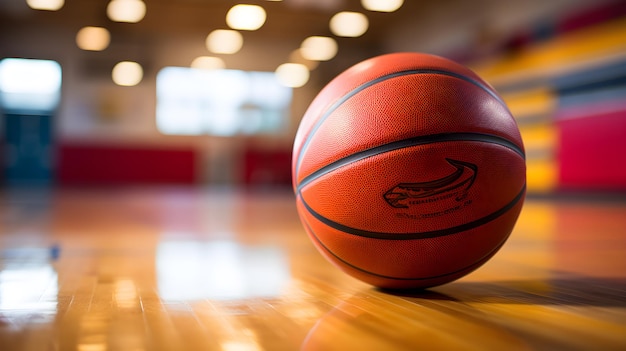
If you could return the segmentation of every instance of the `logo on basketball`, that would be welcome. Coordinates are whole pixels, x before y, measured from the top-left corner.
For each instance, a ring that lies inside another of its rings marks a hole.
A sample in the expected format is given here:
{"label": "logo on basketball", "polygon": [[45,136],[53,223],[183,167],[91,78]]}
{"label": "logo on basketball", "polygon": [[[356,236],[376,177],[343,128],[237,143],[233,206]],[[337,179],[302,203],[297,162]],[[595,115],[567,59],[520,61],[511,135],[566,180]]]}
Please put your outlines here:
{"label": "logo on basketball", "polygon": [[478,168],[475,164],[467,162],[446,158],[447,162],[456,169],[453,173],[442,178],[430,181],[417,183],[400,183],[385,193],[384,198],[389,205],[396,208],[408,208],[414,205],[436,202],[453,198],[457,201],[461,201],[467,197],[467,193],[473,184],[477,174]]}

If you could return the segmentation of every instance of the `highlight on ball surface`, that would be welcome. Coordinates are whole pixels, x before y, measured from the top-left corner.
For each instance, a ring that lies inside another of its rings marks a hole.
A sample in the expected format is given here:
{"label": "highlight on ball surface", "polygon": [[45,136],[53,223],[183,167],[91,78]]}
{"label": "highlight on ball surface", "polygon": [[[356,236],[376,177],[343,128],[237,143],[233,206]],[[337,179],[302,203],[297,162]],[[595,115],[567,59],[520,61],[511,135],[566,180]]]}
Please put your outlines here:
{"label": "highlight on ball surface", "polygon": [[300,219],[311,241],[325,258],[351,276],[378,287],[395,289],[432,287],[458,279],[484,264],[501,248],[512,231],[523,204],[526,187],[525,151],[516,122],[498,93],[470,69],[442,57],[418,53],[396,53],[375,57],[359,63],[340,74],[321,90],[304,115],[295,138],[292,163],[293,184]]}

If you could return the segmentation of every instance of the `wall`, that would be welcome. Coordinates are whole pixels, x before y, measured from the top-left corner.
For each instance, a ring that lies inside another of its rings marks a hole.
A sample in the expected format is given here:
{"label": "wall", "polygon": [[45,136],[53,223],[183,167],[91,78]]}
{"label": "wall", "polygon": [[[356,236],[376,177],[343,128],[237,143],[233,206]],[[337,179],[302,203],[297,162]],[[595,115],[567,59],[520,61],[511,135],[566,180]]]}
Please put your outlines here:
{"label": "wall", "polygon": [[[329,62],[323,63],[314,71],[308,84],[294,91],[294,99],[289,127],[284,133],[270,138],[165,136],[159,133],[155,125],[156,87],[156,73],[164,66],[187,66],[195,56],[207,54],[201,35],[163,34],[160,38],[146,42],[130,37],[115,41],[111,48],[99,53],[81,51],[75,46],[74,37],[78,28],[18,27],[0,33],[0,56],[41,58],[57,60],[63,67],[63,98],[55,119],[56,140],[62,153],[65,147],[104,147],[132,150],[191,150],[193,154],[194,183],[237,184],[254,183],[256,179],[275,179],[284,185],[285,166],[277,175],[267,176],[267,170],[249,169],[252,165],[260,163],[250,158],[287,160],[298,123],[309,103],[326,82],[347,67],[365,58],[379,53],[398,51],[419,51],[444,55],[469,64],[505,93],[508,103],[528,109],[527,101],[531,100],[544,116],[540,123],[530,124],[522,122],[524,136],[536,145],[549,145],[532,154],[551,155],[547,164],[541,158],[529,159],[530,178],[538,180],[532,190],[552,192],[563,175],[553,168],[562,166],[552,161],[558,158],[560,140],[555,137],[558,125],[553,118],[559,102],[551,86],[537,85],[531,89],[507,90],[511,77],[524,71],[516,62],[547,45],[556,36],[550,31],[553,24],[573,15],[620,1],[602,0],[514,0],[510,1],[484,0],[471,1],[450,0],[409,7],[413,14],[393,23],[377,34],[385,38],[379,45],[366,48],[342,46],[340,56]],[[271,71],[277,66],[276,57],[285,57],[301,43],[287,40],[255,41],[248,41],[240,55],[224,56],[228,68]],[[136,87],[117,87],[110,80],[110,71],[115,63],[127,59],[136,60],[145,67],[144,80]],[[535,61],[537,69],[559,70],[559,65],[546,66],[540,61]],[[567,133],[581,129],[574,126],[564,128]],[[536,43],[523,44],[529,35]],[[534,115],[522,110],[520,117]],[[606,56],[591,54],[601,60]]]}
{"label": "wall", "polygon": [[[88,52],[78,49],[73,40],[75,33],[65,29],[18,28],[10,35],[0,35],[0,56],[52,59],[60,63],[63,70],[62,101],[54,117],[55,139],[58,145],[58,167],[68,167],[68,161],[63,162],[64,153],[84,146],[86,151],[92,148],[115,150],[193,150],[195,155],[195,181],[199,183],[239,184],[246,180],[243,170],[247,148],[256,148],[256,152],[283,153],[290,149],[300,118],[321,86],[320,79],[314,75],[306,86],[294,90],[291,114],[287,129],[280,134],[269,137],[243,137],[177,136],[163,135],[157,130],[155,120],[156,96],[156,75],[161,68],[168,66],[188,66],[195,57],[209,54],[203,45],[204,39],[181,36],[165,36],[154,42],[137,46],[130,40],[102,52]],[[276,55],[288,57],[290,51],[297,47],[300,43],[284,42],[266,42],[246,43],[241,53],[233,56],[223,56],[228,68],[248,70],[272,71],[277,67]],[[144,67],[144,79],[138,86],[122,87],[114,84],[110,76],[112,67],[119,61],[128,59],[140,62]],[[71,183],[75,177],[67,176],[67,169],[58,171],[66,175],[59,181],[66,184]],[[120,183],[119,176],[112,176],[111,182]],[[104,177],[94,181],[99,184],[108,182]]]}
{"label": "wall", "polygon": [[610,193],[626,191],[626,142],[622,136],[626,134],[626,37],[626,2],[612,2],[566,16],[555,18],[550,22],[542,24],[541,32],[532,27],[521,32],[508,50],[497,56],[474,62],[473,67],[499,90],[518,121],[527,152],[528,190],[534,193],[577,192],[599,192]]}

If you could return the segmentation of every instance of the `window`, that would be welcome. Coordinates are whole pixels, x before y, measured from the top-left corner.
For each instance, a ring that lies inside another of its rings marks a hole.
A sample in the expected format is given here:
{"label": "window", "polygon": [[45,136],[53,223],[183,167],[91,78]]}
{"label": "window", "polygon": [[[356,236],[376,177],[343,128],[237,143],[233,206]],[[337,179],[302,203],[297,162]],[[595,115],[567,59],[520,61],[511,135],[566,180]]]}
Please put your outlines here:
{"label": "window", "polygon": [[283,131],[287,124],[293,89],[280,85],[273,72],[251,72],[236,70],[207,70],[177,67],[166,67],[160,71],[157,77],[157,101],[156,116],[158,129],[164,134],[195,135],[205,134],[227,136],[242,134],[269,134]]}
{"label": "window", "polygon": [[57,62],[48,60],[25,59],[15,58],[7,58],[0,61],[0,103],[5,110],[25,112],[45,112],[54,110],[59,103],[62,77],[61,67]]}

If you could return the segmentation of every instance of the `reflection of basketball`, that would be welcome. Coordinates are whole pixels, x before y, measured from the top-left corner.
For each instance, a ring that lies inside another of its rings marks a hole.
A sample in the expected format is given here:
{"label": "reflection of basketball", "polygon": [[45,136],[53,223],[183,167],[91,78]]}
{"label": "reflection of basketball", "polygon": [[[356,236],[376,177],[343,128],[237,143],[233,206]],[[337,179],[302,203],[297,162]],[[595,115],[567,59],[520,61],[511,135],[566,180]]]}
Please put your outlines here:
{"label": "reflection of basketball", "polygon": [[331,81],[312,102],[301,122],[295,141],[292,168],[298,211],[304,226],[313,243],[325,257],[345,272],[373,285],[386,288],[422,288],[442,284],[464,276],[484,263],[501,247],[510,233],[521,209],[525,192],[525,165],[523,145],[516,123],[502,100],[491,87],[470,70],[444,58],[416,53],[403,53],[379,56],[357,64]]}
{"label": "reflection of basketball", "polygon": [[[409,303],[398,302],[394,299],[378,299],[368,308],[366,303],[377,295],[365,291],[356,295],[345,298],[325,314],[320,317],[309,331],[298,350],[303,351],[334,351],[357,350],[361,351],[400,350],[458,350],[460,339],[468,346],[478,345],[485,349],[502,350],[529,350],[528,343],[505,326],[494,323],[474,323],[464,320],[465,323],[472,323],[470,328],[459,328],[459,322],[447,323],[442,314],[448,314],[448,304],[421,306],[415,305],[410,308],[405,308]],[[454,297],[432,291],[424,291],[417,294],[408,294],[403,296],[414,296],[428,300],[454,301]],[[480,315],[479,311],[471,311],[473,306],[467,304],[463,310]],[[463,295],[464,299],[476,297],[470,293]],[[495,335],[486,342],[485,335]],[[456,337],[444,337],[452,334]],[[467,283],[471,287],[473,283]]]}

